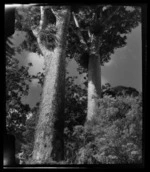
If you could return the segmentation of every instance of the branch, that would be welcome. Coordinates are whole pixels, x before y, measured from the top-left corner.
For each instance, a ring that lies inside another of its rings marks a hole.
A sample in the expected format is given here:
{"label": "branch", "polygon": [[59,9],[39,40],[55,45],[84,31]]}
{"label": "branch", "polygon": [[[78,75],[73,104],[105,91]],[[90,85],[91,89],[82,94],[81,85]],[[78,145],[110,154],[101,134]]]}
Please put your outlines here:
{"label": "branch", "polygon": [[39,29],[35,29],[31,28],[31,30],[34,36],[37,38],[39,33]]}
{"label": "branch", "polygon": [[90,42],[92,42],[94,37],[93,33],[92,35],[89,29],[88,30],[88,35],[90,39]]}
{"label": "branch", "polygon": [[40,10],[41,16],[39,30],[42,31],[40,30],[44,29],[45,22],[44,18],[45,20],[44,11],[44,7],[42,6],[41,5]]}
{"label": "branch", "polygon": [[79,24],[75,16],[75,13],[73,11],[72,13],[76,27],[79,28],[80,28]]}
{"label": "branch", "polygon": [[52,7],[51,8],[51,12],[55,15],[56,19],[59,19],[59,17],[58,13],[54,11]]}
{"label": "branch", "polygon": [[56,15],[55,11],[51,8],[49,8],[41,6],[40,8],[41,16],[40,25],[39,29],[40,27],[40,31],[45,29],[47,26],[47,25],[52,24],[56,24]]}
{"label": "branch", "polygon": [[80,27],[74,12],[72,12],[73,18],[77,29],[77,33],[79,37],[80,41],[80,42],[84,44],[86,48],[87,51],[89,48],[87,45],[87,44],[84,39],[80,29]]}
{"label": "branch", "polygon": [[31,29],[33,34],[37,39],[39,32],[40,34],[40,31],[44,29],[45,25],[45,21],[44,10],[44,6],[41,6],[40,9],[41,16],[39,28],[34,29],[33,26]]}

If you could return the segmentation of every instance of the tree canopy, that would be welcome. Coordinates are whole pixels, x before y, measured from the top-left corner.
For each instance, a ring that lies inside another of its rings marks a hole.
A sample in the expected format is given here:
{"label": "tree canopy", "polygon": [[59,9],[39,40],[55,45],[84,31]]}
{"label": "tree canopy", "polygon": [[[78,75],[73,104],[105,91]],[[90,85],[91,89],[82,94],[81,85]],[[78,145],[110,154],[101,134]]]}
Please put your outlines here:
{"label": "tree canopy", "polygon": [[[77,6],[76,9],[72,8],[72,10],[75,14],[77,21],[79,25],[79,28],[76,27],[73,16],[73,14],[70,22],[68,35],[67,40],[67,57],[74,58],[77,60],[82,67],[87,68],[88,57],[89,53],[85,47],[84,43],[81,40],[79,34],[79,29],[88,48],[91,43],[92,35],[99,36],[100,41],[99,50],[100,57],[101,61],[101,65],[110,60],[110,55],[113,54],[115,49],[122,47],[126,45],[127,34],[141,22],[141,8],[138,6],[131,7],[125,6],[101,5],[96,5],[94,6]],[[35,38],[32,32],[32,29],[38,29],[38,25],[40,20],[40,6],[32,6],[27,8],[19,8],[16,12],[16,23],[15,25],[17,30],[25,31],[27,33],[26,40],[22,43],[21,47],[34,52],[41,53]],[[49,32],[54,34],[55,29],[51,27]],[[55,44],[52,40],[50,44]]]}
{"label": "tree canopy", "polygon": [[[85,6],[79,7],[78,11],[75,14],[79,24],[81,32],[86,43],[87,47],[90,47],[92,36],[99,36],[99,47],[100,61],[101,65],[103,65],[110,60],[110,55],[113,54],[115,49],[120,48],[126,45],[127,34],[134,28],[138,26],[138,25],[141,21],[141,8],[137,6],[132,7],[124,6],[118,6],[106,5],[108,6],[101,5],[97,5],[95,6]],[[68,54],[69,52],[71,58],[75,58],[83,68],[87,69],[88,59],[89,53],[82,42],[80,40],[78,36],[77,27],[76,29],[73,19],[70,24],[68,36]]]}

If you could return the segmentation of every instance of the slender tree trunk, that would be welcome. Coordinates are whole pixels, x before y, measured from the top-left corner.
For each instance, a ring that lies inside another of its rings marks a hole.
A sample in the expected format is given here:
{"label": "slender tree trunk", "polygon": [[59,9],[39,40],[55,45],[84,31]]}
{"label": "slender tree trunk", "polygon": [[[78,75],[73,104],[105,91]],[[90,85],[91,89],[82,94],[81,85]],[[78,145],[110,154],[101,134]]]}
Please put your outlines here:
{"label": "slender tree trunk", "polygon": [[70,10],[67,8],[58,13],[56,25],[57,31],[56,35],[57,39],[57,45],[54,51],[50,51],[43,46],[39,37],[37,38],[40,48],[44,55],[46,64],[46,68],[45,79],[43,88],[42,99],[40,107],[40,113],[36,130],[34,146],[32,159],[32,163],[37,164],[44,164],[49,163],[52,161],[58,161],[63,160],[64,152],[63,129],[64,131],[64,115],[63,117],[64,109],[65,84],[65,56],[66,40],[67,28],[69,24],[70,16]]}
{"label": "slender tree trunk", "polygon": [[98,51],[98,45],[99,43],[98,38],[95,38],[95,40],[93,40],[93,43],[91,47],[91,54],[89,58],[88,67],[88,108],[87,117],[87,121],[91,120],[91,119],[96,113],[98,106],[97,99],[101,97],[101,74],[100,57]]}

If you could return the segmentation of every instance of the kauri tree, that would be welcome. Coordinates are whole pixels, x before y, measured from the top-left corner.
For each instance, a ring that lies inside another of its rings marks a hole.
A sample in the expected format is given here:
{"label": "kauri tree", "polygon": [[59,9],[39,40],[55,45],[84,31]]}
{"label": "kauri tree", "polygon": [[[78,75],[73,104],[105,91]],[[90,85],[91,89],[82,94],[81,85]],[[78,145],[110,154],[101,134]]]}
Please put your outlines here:
{"label": "kauri tree", "polygon": [[68,41],[69,39],[68,46],[68,53],[78,61],[84,72],[88,72],[88,107],[87,120],[90,120],[92,116],[96,114],[95,110],[97,106],[97,98],[101,98],[101,65],[110,60],[110,56],[116,48],[122,47],[126,45],[127,33],[131,32],[132,28],[136,28],[141,20],[141,8],[137,6],[132,7],[124,6],[100,5],[93,6],[80,6],[73,9],[74,10],[73,15],[74,19],[71,23],[69,28]]}
{"label": "kauri tree", "polygon": [[59,161],[63,159],[63,140],[64,118],[64,110],[65,76],[65,59],[66,39],[66,35],[69,22],[70,18],[70,10],[67,6],[61,7],[40,6],[42,7],[32,7],[29,9],[25,9],[18,11],[17,18],[18,16],[18,22],[16,22],[17,28],[21,27],[21,29],[27,32],[27,40],[21,45],[25,48],[29,48],[29,44],[33,44],[34,42],[34,47],[30,46],[35,52],[39,51],[44,57],[45,61],[45,75],[42,95],[40,107],[40,111],[37,125],[35,133],[35,137],[32,161],[31,163],[36,164],[43,164],[50,163],[55,160]]}

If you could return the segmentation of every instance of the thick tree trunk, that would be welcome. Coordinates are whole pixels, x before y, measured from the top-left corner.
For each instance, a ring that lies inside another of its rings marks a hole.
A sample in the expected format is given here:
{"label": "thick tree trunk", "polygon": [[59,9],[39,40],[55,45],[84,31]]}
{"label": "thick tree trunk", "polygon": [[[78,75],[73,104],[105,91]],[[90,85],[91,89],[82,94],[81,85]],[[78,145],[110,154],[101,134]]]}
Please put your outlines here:
{"label": "thick tree trunk", "polygon": [[63,117],[64,109],[65,84],[65,58],[66,38],[67,28],[69,23],[70,15],[70,9],[65,9],[67,10],[63,10],[57,19],[56,25],[57,29],[57,46],[53,52],[46,49],[41,43],[39,37],[38,39],[39,45],[45,57],[46,67],[45,79],[43,88],[42,99],[40,107],[40,113],[36,130],[34,146],[32,160],[34,164],[44,164],[49,163],[54,160],[54,161],[58,161],[63,160],[64,152],[63,132],[64,126],[64,115]]}
{"label": "thick tree trunk", "polygon": [[[88,104],[87,121],[91,120],[91,119],[96,113],[98,106],[97,99],[101,97],[101,72],[100,61],[100,57],[98,53],[98,40],[96,40],[92,48],[91,49],[91,54],[89,58],[88,67]],[[94,47],[94,52],[93,50]]]}

